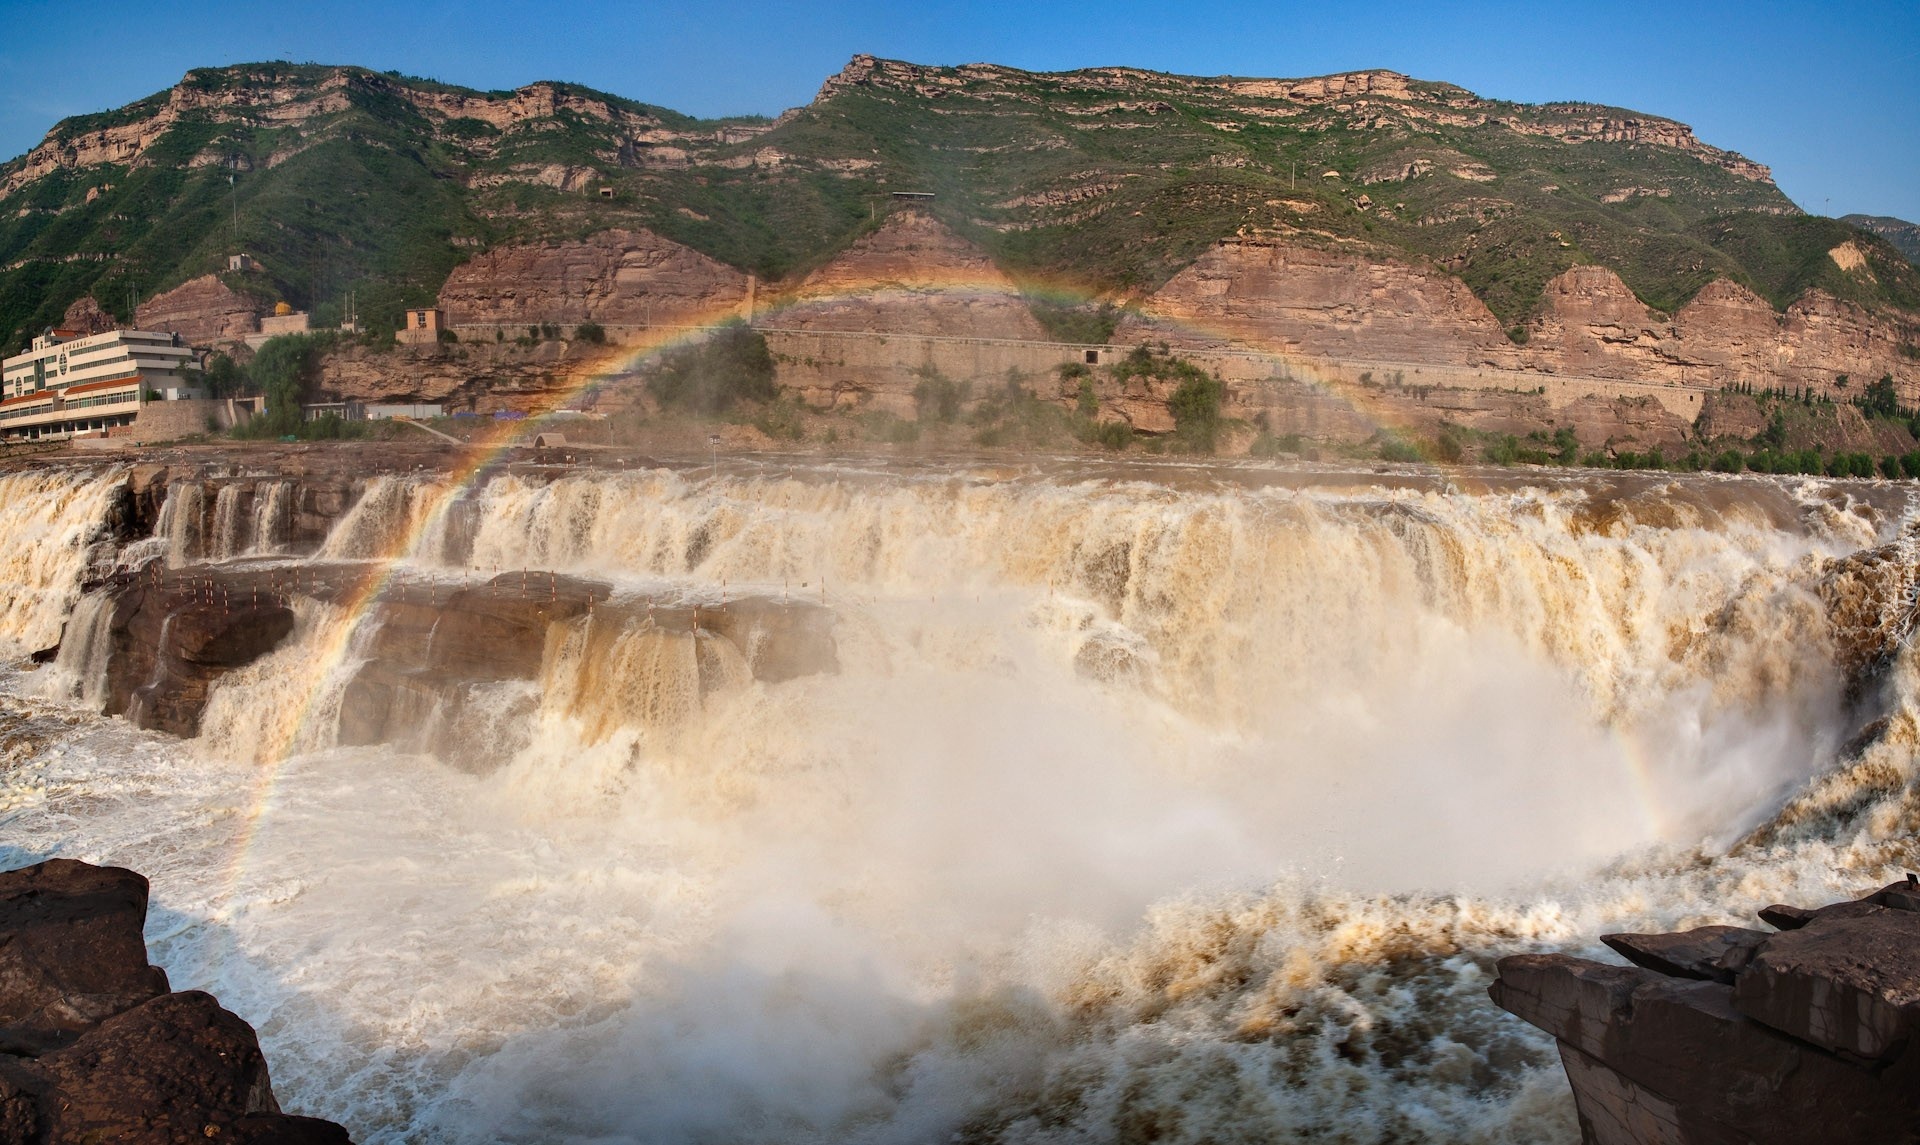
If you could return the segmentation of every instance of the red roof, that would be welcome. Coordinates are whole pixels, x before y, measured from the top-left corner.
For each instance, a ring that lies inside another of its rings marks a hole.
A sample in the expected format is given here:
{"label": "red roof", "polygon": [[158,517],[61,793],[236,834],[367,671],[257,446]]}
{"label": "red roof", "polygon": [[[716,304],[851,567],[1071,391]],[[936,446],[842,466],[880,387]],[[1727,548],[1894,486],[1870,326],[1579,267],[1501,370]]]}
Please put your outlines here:
{"label": "red roof", "polygon": [[10,407],[42,399],[51,399],[52,395],[48,391],[34,394],[22,395],[0,401],[0,408]]}
{"label": "red roof", "polygon": [[140,379],[137,373],[131,375],[68,387],[61,392],[67,395],[86,393],[136,382]]}

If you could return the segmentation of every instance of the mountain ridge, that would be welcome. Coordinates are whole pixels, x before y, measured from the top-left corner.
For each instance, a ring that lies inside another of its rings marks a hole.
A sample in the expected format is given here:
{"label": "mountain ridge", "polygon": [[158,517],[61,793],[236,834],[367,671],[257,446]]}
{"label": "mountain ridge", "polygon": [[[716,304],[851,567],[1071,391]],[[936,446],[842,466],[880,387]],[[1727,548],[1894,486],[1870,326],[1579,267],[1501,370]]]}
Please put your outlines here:
{"label": "mountain ridge", "polygon": [[[1671,314],[1708,283],[1724,277],[1784,310],[1811,290],[1906,316],[1920,311],[1920,277],[1886,240],[1843,222],[1804,215],[1776,188],[1763,164],[1705,143],[1677,120],[1591,103],[1514,104],[1378,68],[1303,79],[1177,76],[1126,67],[1039,74],[987,63],[940,67],[857,55],[811,101],[774,118],[701,119],[557,80],[494,93],[343,65],[250,64],[192,70],[178,85],[116,110],[61,120],[40,145],[0,167],[0,332],[14,343],[89,294],[115,317],[129,318],[135,301],[212,272],[236,290],[313,309],[324,324],[350,288],[373,325],[392,325],[403,306],[430,303],[455,267],[480,251],[639,227],[769,281],[797,281],[873,228],[896,190],[933,191],[932,211],[1037,296],[1058,293],[1068,307],[1139,301],[1224,239],[1265,237],[1424,265],[1459,279],[1516,331],[1540,313],[1548,281],[1578,264],[1608,266],[1653,310]],[[224,255],[253,252],[265,275],[228,275]]]}

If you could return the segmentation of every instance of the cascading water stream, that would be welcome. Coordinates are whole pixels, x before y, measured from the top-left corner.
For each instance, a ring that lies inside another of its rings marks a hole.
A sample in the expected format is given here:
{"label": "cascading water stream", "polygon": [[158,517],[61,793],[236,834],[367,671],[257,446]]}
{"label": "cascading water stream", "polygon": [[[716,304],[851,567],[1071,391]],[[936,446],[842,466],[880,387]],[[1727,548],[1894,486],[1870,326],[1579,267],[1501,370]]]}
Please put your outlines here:
{"label": "cascading water stream", "polygon": [[264,481],[254,488],[252,528],[247,552],[252,555],[273,555],[283,551],[291,526],[291,515],[294,483],[287,481]]}
{"label": "cascading water stream", "polygon": [[155,528],[155,535],[167,541],[167,566],[176,568],[189,564],[205,555],[205,488],[198,480],[174,481],[168,487]]}
{"label": "cascading water stream", "polygon": [[61,469],[47,468],[0,475],[0,534],[6,541],[0,548],[0,576],[4,576],[8,590],[0,596],[0,646],[17,655],[51,646],[60,640],[62,626],[81,593],[81,583],[90,562],[94,543],[101,537],[111,501],[124,486],[125,474],[117,470]]}
{"label": "cascading water stream", "polygon": [[211,535],[207,547],[207,558],[214,561],[229,560],[245,551],[245,543],[241,533],[243,521],[240,509],[242,499],[246,492],[245,487],[236,483],[228,483],[220,486],[216,494]]}
{"label": "cascading water stream", "polygon": [[1493,1009],[1484,994],[1492,958],[1519,949],[1591,947],[1601,931],[1724,922],[1769,901],[1819,900],[1883,880],[1914,830],[1915,665],[1906,653],[1884,675],[1887,732],[1857,760],[1838,746],[1855,730],[1823,582],[1835,559],[1906,534],[1903,511],[1850,500],[1845,485],[1692,480],[1625,493],[1577,484],[1505,490],[1174,488],[1142,481],[983,480],[961,471],[895,479],[822,470],[796,478],[691,479],[669,472],[491,477],[451,511],[437,478],[374,478],[324,547],[330,559],[404,554],[404,576],[477,584],[496,571],[557,568],[612,585],[615,598],[681,599],[716,609],[750,591],[832,609],[838,670],[758,683],[731,642],[610,610],[550,625],[534,678],[476,682],[418,738],[445,757],[339,744],[335,730],[379,634],[370,613],[298,601],[295,633],[274,653],[216,683],[195,744],[165,746],[92,722],[8,777],[11,847],[126,862],[155,879],[156,952],[178,987],[205,986],[262,1029],[282,1096],[376,1141],[1339,1141],[1572,1142],[1578,1133],[1551,1043]]}

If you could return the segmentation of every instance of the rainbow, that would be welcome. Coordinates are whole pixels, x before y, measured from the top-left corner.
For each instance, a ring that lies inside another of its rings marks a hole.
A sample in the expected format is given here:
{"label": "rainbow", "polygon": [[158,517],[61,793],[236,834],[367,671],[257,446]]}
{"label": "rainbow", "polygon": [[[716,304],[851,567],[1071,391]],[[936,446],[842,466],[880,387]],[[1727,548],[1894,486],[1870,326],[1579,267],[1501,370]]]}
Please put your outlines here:
{"label": "rainbow", "polygon": [[[468,494],[481,478],[589,387],[632,371],[663,352],[703,339],[712,327],[739,315],[737,305],[721,304],[678,315],[678,326],[649,328],[640,338],[611,347],[549,396],[545,408],[520,421],[501,422],[485,428],[456,461],[437,501],[372,559],[374,571],[354,584],[336,603],[348,622],[332,627],[328,644],[319,651],[323,679],[343,665],[356,635],[400,570],[400,563],[455,501]],[[1015,284],[1000,274],[918,274],[911,281],[877,280],[856,284],[835,281],[833,290],[805,289],[754,314],[756,323],[778,327],[778,318],[850,301],[883,308],[924,304],[929,298],[1025,306],[1024,296],[1037,296],[1055,303],[1082,305],[1102,301],[1101,296],[1073,283],[1038,280]],[[299,743],[307,742],[318,714],[316,695],[308,697],[295,720],[282,722],[280,742],[267,745],[252,785],[251,804],[234,848],[229,886],[234,886],[250,860],[253,847],[277,803],[281,772]],[[1297,376],[1305,376],[1338,398],[1369,424],[1406,442],[1413,441],[1407,427],[1364,387],[1315,376],[1313,369],[1290,355],[1248,344],[1240,333],[1212,330],[1156,313],[1156,322],[1202,338],[1204,344],[1221,344],[1268,359]],[[1657,829],[1662,821],[1650,769],[1637,748],[1620,738],[1626,778],[1642,805],[1650,828]]]}

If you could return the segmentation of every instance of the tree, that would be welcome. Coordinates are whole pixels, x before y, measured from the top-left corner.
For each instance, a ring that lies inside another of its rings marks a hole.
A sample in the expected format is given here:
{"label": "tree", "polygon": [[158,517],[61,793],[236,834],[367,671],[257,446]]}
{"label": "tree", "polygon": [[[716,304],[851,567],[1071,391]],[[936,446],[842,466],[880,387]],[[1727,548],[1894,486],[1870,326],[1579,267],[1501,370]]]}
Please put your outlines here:
{"label": "tree", "polygon": [[732,319],[702,343],[676,348],[663,355],[647,387],[662,403],[706,415],[721,413],[740,400],[767,401],[777,396],[774,363],[763,336],[740,319]]}
{"label": "tree", "polygon": [[330,341],[325,334],[292,334],[271,338],[257,351],[250,368],[251,375],[266,397],[266,412],[257,424],[257,432],[267,436],[284,436],[300,432],[304,420],[302,401],[316,374],[319,356]]}
{"label": "tree", "polygon": [[1175,436],[1195,452],[1211,452],[1214,448],[1224,387],[1218,379],[1195,367],[1187,366],[1191,372],[1186,375],[1169,399],[1168,406],[1176,425]]}
{"label": "tree", "polygon": [[1892,419],[1900,416],[1898,394],[1891,375],[1886,373],[1880,380],[1867,384],[1860,403],[1861,409],[1867,416]]}

